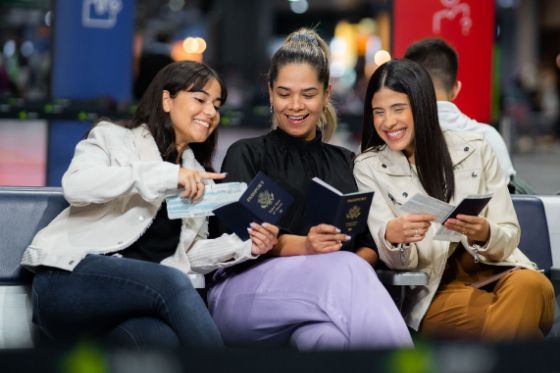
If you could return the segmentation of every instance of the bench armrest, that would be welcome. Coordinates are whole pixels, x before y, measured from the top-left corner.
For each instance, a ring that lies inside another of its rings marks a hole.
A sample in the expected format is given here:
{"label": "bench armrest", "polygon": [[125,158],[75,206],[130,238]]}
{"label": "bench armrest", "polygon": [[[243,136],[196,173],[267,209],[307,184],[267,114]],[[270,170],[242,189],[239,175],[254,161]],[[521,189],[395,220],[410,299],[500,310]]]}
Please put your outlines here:
{"label": "bench armrest", "polygon": [[417,271],[416,272],[408,271],[376,270],[377,274],[381,282],[386,285],[401,286],[425,286],[428,282],[428,278],[426,273]]}

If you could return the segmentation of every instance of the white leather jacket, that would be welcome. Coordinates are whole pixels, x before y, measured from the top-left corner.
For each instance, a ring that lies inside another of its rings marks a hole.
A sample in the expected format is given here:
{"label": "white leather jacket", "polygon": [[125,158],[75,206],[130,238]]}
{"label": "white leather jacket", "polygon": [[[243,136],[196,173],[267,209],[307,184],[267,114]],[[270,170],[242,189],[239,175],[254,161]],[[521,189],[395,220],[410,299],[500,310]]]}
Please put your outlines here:
{"label": "white leather jacket", "polygon": [[[373,190],[375,193],[368,219],[368,226],[377,246],[381,260],[392,269],[422,271],[428,274],[428,286],[416,286],[409,293],[405,301],[403,312],[408,325],[417,330],[439,286],[450,252],[450,242],[433,240],[434,235],[440,225],[432,224],[422,241],[411,244],[405,248],[394,246],[385,239],[385,230],[388,221],[403,214],[397,206],[416,194],[425,192],[416,174],[412,172],[404,154],[385,147],[379,151],[369,150],[359,155],[355,161],[354,174],[360,190]],[[518,266],[531,269],[537,268],[517,247],[520,235],[519,223],[497,159],[491,147],[480,134],[464,132],[454,132],[446,131],[444,134],[452,160],[455,179],[455,193],[450,203],[454,204],[469,194],[482,194],[492,192],[493,196],[486,208],[480,213],[488,220],[490,227],[490,238],[484,246],[470,245],[465,235],[461,241],[467,252],[483,263],[499,266]]]}
{"label": "white leather jacket", "polygon": [[[43,265],[71,271],[86,255],[115,253],[129,246],[139,238],[151,224],[167,193],[177,189],[179,165],[163,161],[153,137],[144,125],[131,130],[109,122],[102,122],[93,128],[88,137],[77,145],[73,159],[62,180],[64,194],[70,205],[47,226],[38,233],[24,253],[21,264],[30,269]],[[183,218],[179,244],[174,254],[160,262],[188,273],[207,273],[217,268],[231,266],[256,257],[251,254],[251,240],[242,241],[234,234],[221,236],[215,239],[207,239],[208,225],[206,218]],[[195,159],[191,150],[187,148],[182,157],[182,165],[187,168],[204,169]]]}

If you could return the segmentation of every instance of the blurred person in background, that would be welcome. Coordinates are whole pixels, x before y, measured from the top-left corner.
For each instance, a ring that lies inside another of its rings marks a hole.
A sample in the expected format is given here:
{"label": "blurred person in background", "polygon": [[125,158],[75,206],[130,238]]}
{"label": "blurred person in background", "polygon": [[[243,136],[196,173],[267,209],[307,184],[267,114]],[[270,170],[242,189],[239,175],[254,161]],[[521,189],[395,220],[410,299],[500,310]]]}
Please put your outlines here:
{"label": "blurred person in background", "polygon": [[498,159],[502,173],[511,192],[532,194],[531,188],[523,181],[515,178],[516,172],[513,166],[506,144],[497,130],[490,125],[478,122],[464,114],[453,102],[459,94],[463,83],[457,79],[457,75],[459,66],[457,53],[448,43],[441,39],[435,38],[428,38],[413,43],[406,51],[404,57],[418,63],[426,69],[430,75],[434,85],[437,101],[439,123],[443,131],[463,131],[476,132],[482,134],[492,147]]}

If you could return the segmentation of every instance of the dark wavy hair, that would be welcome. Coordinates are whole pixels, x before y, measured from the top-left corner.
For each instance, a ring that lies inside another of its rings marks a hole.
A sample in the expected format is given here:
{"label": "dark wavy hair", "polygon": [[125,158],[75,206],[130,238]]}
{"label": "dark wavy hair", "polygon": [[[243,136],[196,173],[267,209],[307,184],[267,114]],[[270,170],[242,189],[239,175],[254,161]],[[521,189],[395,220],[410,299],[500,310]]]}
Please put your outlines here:
{"label": "dark wavy hair", "polygon": [[[154,138],[163,159],[170,162],[179,163],[181,154],[176,151],[175,132],[168,113],[163,110],[162,101],[163,90],[169,91],[171,98],[175,97],[180,91],[187,91],[194,92],[202,90],[210,80],[215,79],[221,87],[221,104],[225,103],[227,96],[227,90],[222,80],[214,70],[205,64],[192,61],[179,61],[168,65],[158,72],[143,95],[132,120],[124,125],[129,128],[135,128],[145,123]],[[211,163],[217,140],[217,133],[215,129],[205,142],[189,144],[198,162],[202,164],[207,170],[212,170]]]}
{"label": "dark wavy hair", "polygon": [[454,193],[454,179],[452,162],[443,133],[439,125],[435,93],[432,81],[426,70],[415,62],[405,59],[390,61],[380,66],[371,77],[369,81],[365,98],[361,151],[371,149],[378,152],[386,145],[382,138],[378,135],[373,125],[373,114],[371,105],[374,94],[384,87],[407,95],[410,102],[413,116],[415,133],[414,140],[414,153],[417,171],[421,183],[428,195],[441,200],[449,202]]}

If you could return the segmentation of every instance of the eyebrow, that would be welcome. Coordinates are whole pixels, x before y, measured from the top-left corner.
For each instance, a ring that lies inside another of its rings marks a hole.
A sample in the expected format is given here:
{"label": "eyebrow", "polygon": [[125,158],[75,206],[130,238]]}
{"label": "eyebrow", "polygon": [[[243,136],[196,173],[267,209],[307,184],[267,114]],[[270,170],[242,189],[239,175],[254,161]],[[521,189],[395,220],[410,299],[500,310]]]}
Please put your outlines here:
{"label": "eyebrow", "polygon": [[[206,96],[210,96],[210,94],[204,90],[202,89],[195,91],[189,91],[192,93],[201,93],[205,95]],[[223,101],[221,97],[217,97],[215,100],[219,101],[221,103]]]}
{"label": "eyebrow", "polygon": [[[403,106],[408,106],[408,104],[403,102],[404,103],[396,103],[391,105],[390,108],[393,108]],[[376,106],[378,107],[372,107],[372,110],[380,109],[381,110],[384,108],[382,107]]]}
{"label": "eyebrow", "polygon": [[[318,91],[319,89],[315,87],[308,87],[310,88],[305,88],[302,90],[303,92]],[[276,89],[286,90],[290,91],[293,90],[287,87],[281,86],[277,86]]]}

